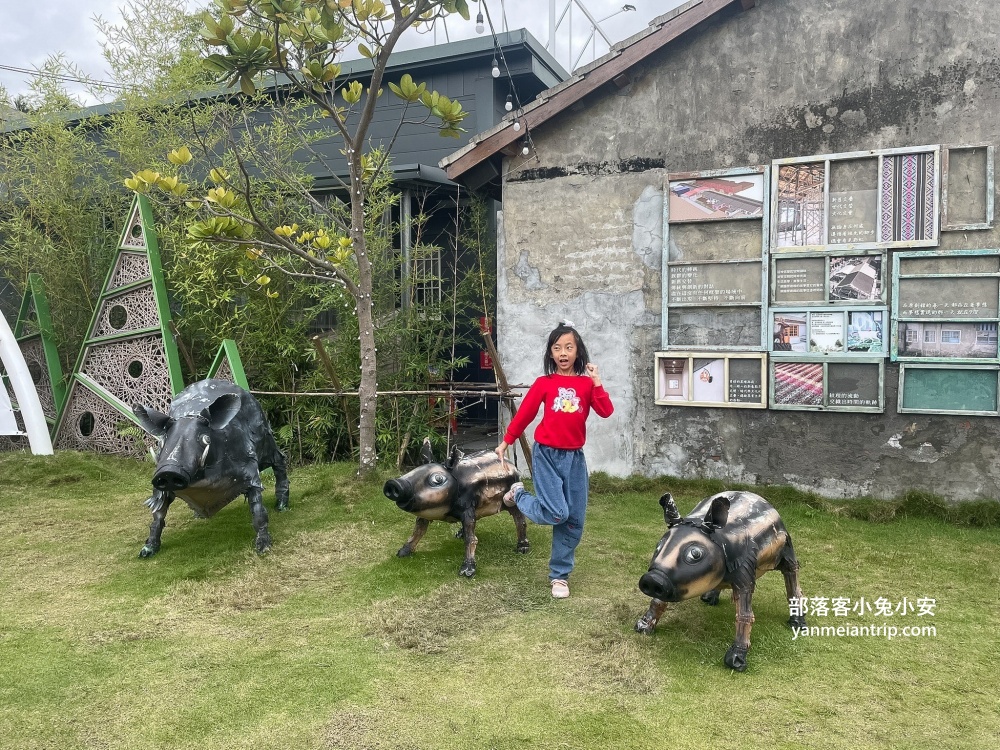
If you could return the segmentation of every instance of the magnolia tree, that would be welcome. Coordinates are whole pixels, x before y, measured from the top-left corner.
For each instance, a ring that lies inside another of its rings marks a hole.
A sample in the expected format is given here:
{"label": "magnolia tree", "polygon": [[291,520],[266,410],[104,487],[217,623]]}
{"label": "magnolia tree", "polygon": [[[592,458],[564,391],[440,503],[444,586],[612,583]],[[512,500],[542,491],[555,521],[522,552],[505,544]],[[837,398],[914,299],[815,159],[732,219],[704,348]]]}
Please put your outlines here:
{"label": "magnolia tree", "polygon": [[[349,176],[342,205],[332,205],[301,191],[311,211],[298,213],[293,220],[276,218],[272,192],[259,193],[261,169],[238,152],[225,153],[213,168],[201,167],[215,185],[198,195],[183,178],[193,153],[185,146],[172,151],[168,157],[175,170],[143,170],[125,181],[129,188],[142,193],[154,187],[181,199],[199,215],[187,228],[191,242],[242,244],[261,269],[255,282],[266,286],[274,271],[340,286],[350,297],[357,312],[360,356],[359,419],[360,470],[365,473],[375,467],[376,359],[373,272],[365,231],[369,199],[383,180],[393,140],[373,148],[368,136],[390,54],[407,28],[425,26],[456,13],[469,20],[467,0],[258,0],[216,0],[216,11],[205,14],[203,36],[209,51],[202,62],[225,86],[237,85],[248,98],[257,95],[263,74],[276,74],[283,96],[291,93],[290,101],[305,102],[341,139]],[[411,106],[444,136],[458,137],[465,114],[459,104],[404,75],[398,82],[387,82],[391,93],[405,102],[398,125],[402,125]],[[373,62],[368,84],[342,76],[339,60],[355,49]],[[302,149],[310,151],[310,134],[300,127]],[[202,148],[205,159],[218,159],[218,149]]]}

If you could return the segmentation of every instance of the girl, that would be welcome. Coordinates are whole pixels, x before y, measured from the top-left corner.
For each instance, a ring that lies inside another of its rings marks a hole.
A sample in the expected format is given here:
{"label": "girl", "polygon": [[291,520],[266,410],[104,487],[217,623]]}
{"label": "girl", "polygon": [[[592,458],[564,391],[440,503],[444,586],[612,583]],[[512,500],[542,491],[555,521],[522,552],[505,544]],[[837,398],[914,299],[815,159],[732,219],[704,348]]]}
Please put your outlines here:
{"label": "girl", "polygon": [[528,391],[495,452],[504,462],[506,449],[514,443],[536,416],[540,405],[545,404],[542,420],[535,431],[532,453],[533,481],[537,495],[529,494],[520,482],[514,484],[504,498],[506,506],[516,505],[533,523],[553,526],[550,578],[552,596],[560,599],[569,597],[568,577],[574,566],[575,550],[582,536],[589,486],[588,470],[582,449],[586,438],[586,421],[591,408],[604,419],[612,415],[614,407],[602,384],[597,365],[590,362],[587,350],[579,334],[570,321],[562,321],[549,335],[543,359],[544,376],[538,378]]}

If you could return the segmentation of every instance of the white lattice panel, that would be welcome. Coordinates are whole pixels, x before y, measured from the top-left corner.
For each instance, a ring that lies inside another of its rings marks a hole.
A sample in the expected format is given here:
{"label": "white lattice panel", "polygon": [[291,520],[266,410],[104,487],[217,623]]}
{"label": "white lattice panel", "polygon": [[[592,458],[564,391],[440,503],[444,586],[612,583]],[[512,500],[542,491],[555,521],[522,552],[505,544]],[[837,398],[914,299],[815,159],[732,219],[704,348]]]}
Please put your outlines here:
{"label": "white lattice panel", "polygon": [[146,249],[147,245],[142,226],[139,203],[137,201],[134,206],[133,212],[126,229],[122,237],[121,247],[130,247]]}
{"label": "white lattice panel", "polygon": [[44,415],[49,420],[55,420],[56,412],[52,386],[44,350],[43,342],[40,335],[32,338],[21,340],[19,346],[33,380]]}
{"label": "white lattice panel", "polygon": [[140,330],[159,327],[160,321],[151,284],[105,300],[101,304],[91,337],[95,338],[123,334]]}
{"label": "white lattice panel", "polygon": [[81,383],[77,381],[73,386],[66,411],[63,417],[56,445],[57,449],[78,450],[132,456],[140,458],[145,456],[149,447],[155,445],[155,440]]}
{"label": "white lattice panel", "polygon": [[122,252],[119,257],[108,284],[108,289],[113,289],[150,278],[151,274],[148,258],[145,254],[140,253]]}
{"label": "white lattice panel", "polygon": [[89,346],[80,371],[98,383],[103,389],[129,407],[136,403],[151,406],[163,412],[168,410],[172,395],[162,338],[158,335],[154,335]]}

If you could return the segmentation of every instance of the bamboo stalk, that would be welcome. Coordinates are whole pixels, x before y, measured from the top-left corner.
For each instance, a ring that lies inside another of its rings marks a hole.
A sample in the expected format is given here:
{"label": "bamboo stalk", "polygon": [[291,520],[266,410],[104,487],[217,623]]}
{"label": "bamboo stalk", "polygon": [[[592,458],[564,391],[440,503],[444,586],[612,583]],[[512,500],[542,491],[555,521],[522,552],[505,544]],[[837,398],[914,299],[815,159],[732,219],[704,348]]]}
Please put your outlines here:
{"label": "bamboo stalk", "polygon": [[[490,333],[490,325],[481,330],[486,346],[488,355],[490,356],[498,386],[501,393],[502,402],[507,404],[513,418],[517,410],[514,400],[510,394],[511,390]],[[522,434],[518,439],[530,473],[533,473],[531,454],[526,437]]]}

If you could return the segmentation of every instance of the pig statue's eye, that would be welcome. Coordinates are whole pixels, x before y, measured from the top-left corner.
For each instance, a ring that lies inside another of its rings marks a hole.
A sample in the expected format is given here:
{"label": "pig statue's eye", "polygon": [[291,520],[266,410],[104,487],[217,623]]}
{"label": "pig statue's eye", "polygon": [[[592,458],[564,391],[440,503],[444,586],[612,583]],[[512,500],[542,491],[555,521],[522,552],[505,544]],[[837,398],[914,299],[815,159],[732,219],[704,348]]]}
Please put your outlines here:
{"label": "pig statue's eye", "polygon": [[441,473],[435,473],[430,475],[428,482],[432,487],[439,487],[446,483],[447,479],[445,475]]}
{"label": "pig statue's eye", "polygon": [[702,547],[696,545],[688,548],[684,554],[684,561],[690,564],[694,564],[700,561],[704,555],[704,551]]}

